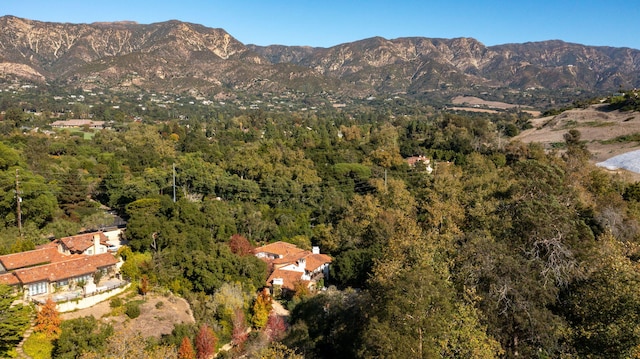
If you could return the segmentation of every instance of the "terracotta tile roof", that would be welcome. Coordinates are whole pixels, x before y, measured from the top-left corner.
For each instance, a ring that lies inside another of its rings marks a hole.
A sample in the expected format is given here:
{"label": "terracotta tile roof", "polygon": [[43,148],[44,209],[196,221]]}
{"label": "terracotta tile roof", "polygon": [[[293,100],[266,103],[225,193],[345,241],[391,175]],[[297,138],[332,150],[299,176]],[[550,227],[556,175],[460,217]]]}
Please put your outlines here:
{"label": "terracotta tile roof", "polygon": [[13,274],[15,273],[6,273],[0,275],[0,284],[10,285],[10,286],[19,284],[20,283],[18,278]]}
{"label": "terracotta tile roof", "polygon": [[306,254],[311,252],[301,250],[300,251],[288,254],[281,258],[274,259],[272,262],[274,264],[282,264],[293,263],[306,256]]}
{"label": "terracotta tile roof", "polygon": [[314,271],[320,267],[324,264],[329,263],[332,261],[331,257],[325,254],[311,254],[307,256],[306,257],[306,264],[305,269],[308,271]]}
{"label": "terracotta tile roof", "polygon": [[418,162],[423,162],[427,165],[430,164],[430,158],[428,158],[424,156],[414,156],[405,159],[409,166],[413,167]]}
{"label": "terracotta tile roof", "polygon": [[280,241],[272,243],[254,249],[254,253],[266,253],[275,254],[279,256],[285,256],[296,253],[302,252],[304,251],[293,244]]}
{"label": "terracotta tile roof", "polygon": [[0,256],[0,262],[7,271],[23,268],[46,263],[51,263],[62,260],[66,257],[64,254],[59,253],[56,247],[45,247],[39,249],[23,252]]}
{"label": "terracotta tile roof", "polygon": [[73,252],[77,251],[82,252],[94,245],[94,235],[99,235],[101,244],[107,245],[107,238],[103,232],[94,232],[92,233],[87,233],[68,237],[64,237],[56,240],[63,243],[66,248]]}
{"label": "terracotta tile roof", "polygon": [[272,259],[262,257],[267,263],[271,263],[277,267],[270,275],[266,282],[267,286],[270,286],[275,278],[280,278],[284,281],[282,287],[289,290],[293,290],[295,282],[299,281],[304,273],[299,271],[283,269],[286,265],[293,264],[298,265],[300,260],[305,259],[305,271],[312,272],[318,269],[324,264],[331,263],[331,257],[325,254],[320,254],[301,249],[292,244],[283,242],[275,242],[255,249],[255,254],[262,253],[267,253],[280,256],[280,258]]}
{"label": "terracotta tile roof", "polygon": [[58,244],[55,240],[48,243],[36,246],[35,250],[36,249],[53,248],[58,248]]}
{"label": "terracotta tile roof", "polygon": [[92,274],[101,268],[113,265],[115,265],[118,261],[110,252],[91,256],[70,256],[69,260],[18,270],[13,272],[22,284],[27,284],[45,281],[52,282],[84,275]]}
{"label": "terracotta tile roof", "polygon": [[[275,269],[269,277],[266,282],[267,286],[271,286],[274,279],[277,278],[283,278],[283,283],[282,288],[290,290],[294,290],[294,286],[296,282],[300,281],[303,274],[302,272],[291,271],[287,270]],[[308,284],[310,281],[302,281]]]}
{"label": "terracotta tile roof", "polygon": [[119,260],[111,253],[104,253],[100,254],[94,255],[88,258],[90,263],[96,267],[98,269],[99,269],[117,264]]}

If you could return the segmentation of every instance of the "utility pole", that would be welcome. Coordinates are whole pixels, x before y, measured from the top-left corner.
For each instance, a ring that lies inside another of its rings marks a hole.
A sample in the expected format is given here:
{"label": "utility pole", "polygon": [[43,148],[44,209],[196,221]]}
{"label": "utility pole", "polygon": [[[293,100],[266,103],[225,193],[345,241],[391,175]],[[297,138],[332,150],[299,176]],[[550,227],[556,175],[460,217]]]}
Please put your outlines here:
{"label": "utility pole", "polygon": [[388,189],[387,186],[387,170],[385,167],[384,174],[384,185],[385,191],[386,193]]}
{"label": "utility pole", "polygon": [[23,237],[22,225],[21,216],[21,203],[22,199],[20,195],[19,184],[19,169],[16,169],[16,178],[15,183],[16,187],[15,192],[16,190],[17,215],[17,223],[20,235],[20,237]]}
{"label": "utility pole", "polygon": [[176,176],[175,167],[175,163],[173,163],[173,172],[172,170],[173,176],[173,201],[175,204],[176,200]]}

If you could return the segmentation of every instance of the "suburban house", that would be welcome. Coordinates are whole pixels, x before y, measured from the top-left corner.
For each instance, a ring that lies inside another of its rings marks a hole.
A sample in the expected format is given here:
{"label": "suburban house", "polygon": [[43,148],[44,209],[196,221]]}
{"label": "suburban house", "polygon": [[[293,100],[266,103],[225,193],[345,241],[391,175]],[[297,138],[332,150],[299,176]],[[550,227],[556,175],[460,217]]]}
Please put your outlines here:
{"label": "suburban house", "polygon": [[325,254],[321,254],[318,247],[313,247],[311,251],[301,249],[294,245],[289,243],[279,241],[254,249],[255,255],[268,263],[272,271],[267,280],[266,285],[269,287],[278,286],[284,290],[294,291],[295,283],[301,281],[309,287],[315,287],[318,281],[322,279],[328,278],[331,257]]}
{"label": "suburban house", "polygon": [[119,261],[113,254],[108,252],[106,238],[102,232],[95,232],[57,239],[34,250],[0,256],[0,283],[12,286],[18,291],[23,291],[23,299],[28,300],[74,289],[81,288],[84,293],[96,292],[97,286],[94,279],[98,272],[101,277],[106,279],[117,274]]}
{"label": "suburban house", "polygon": [[105,128],[105,121],[96,121],[84,119],[71,119],[69,120],[59,120],[52,123],[50,127],[57,128],[75,128],[82,127],[86,126],[93,129],[101,129]]}
{"label": "suburban house", "polygon": [[83,254],[90,255],[103,253],[107,253],[108,244],[108,239],[103,232],[95,232],[93,233],[87,233],[58,239],[54,241],[60,253],[68,254]]}
{"label": "suburban house", "polygon": [[433,172],[433,169],[431,165],[431,160],[428,158],[424,156],[420,155],[421,156],[413,156],[405,159],[406,163],[412,168],[416,166],[416,164],[420,163],[424,164],[425,168],[425,171],[429,174]]}

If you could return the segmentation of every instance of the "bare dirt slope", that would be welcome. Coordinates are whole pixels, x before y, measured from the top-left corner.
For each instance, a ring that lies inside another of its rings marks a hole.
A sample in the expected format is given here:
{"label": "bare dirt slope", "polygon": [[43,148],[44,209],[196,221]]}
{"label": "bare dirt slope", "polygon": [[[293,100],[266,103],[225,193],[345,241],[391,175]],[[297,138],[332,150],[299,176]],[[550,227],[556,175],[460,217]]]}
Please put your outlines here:
{"label": "bare dirt slope", "polygon": [[477,97],[471,96],[456,96],[450,101],[454,104],[458,105],[481,106],[489,108],[502,109],[507,109],[516,107],[519,105],[515,105],[497,101],[489,101],[481,99]]}
{"label": "bare dirt slope", "polygon": [[549,149],[553,148],[555,143],[560,145],[564,142],[563,135],[571,129],[576,129],[580,131],[582,140],[586,141],[587,146],[592,154],[593,163],[601,162],[615,156],[623,153],[640,149],[640,143],[635,141],[603,143],[603,141],[611,140],[620,136],[640,133],[640,113],[634,112],[606,111],[606,105],[594,105],[584,109],[577,109],[566,111],[556,116],[533,119],[534,128],[524,131],[513,139],[527,143],[539,142]]}
{"label": "bare dirt slope", "polygon": [[[461,105],[464,107],[453,107],[454,110],[461,110],[473,112],[477,112],[496,113],[508,109],[520,107],[519,105],[496,101],[489,101],[473,96],[457,96],[451,99],[451,101],[454,105]],[[529,109],[522,109],[521,110],[529,113],[535,116],[540,116],[540,111]]]}
{"label": "bare dirt slope", "polygon": [[[189,305],[187,301],[181,298],[172,295],[166,296],[155,294],[148,294],[145,299],[144,303],[140,306],[141,312],[140,316],[134,319],[130,319],[121,311],[114,311],[110,306],[110,301],[108,300],[89,308],[68,313],[64,313],[60,316],[65,320],[87,316],[93,316],[97,319],[113,325],[115,330],[125,330],[132,333],[139,332],[145,337],[159,337],[164,334],[170,334],[174,327],[174,324],[185,323],[194,323],[195,321]],[[127,292],[120,296],[124,302],[143,299],[141,296],[125,299]],[[163,303],[158,305],[159,301]]]}

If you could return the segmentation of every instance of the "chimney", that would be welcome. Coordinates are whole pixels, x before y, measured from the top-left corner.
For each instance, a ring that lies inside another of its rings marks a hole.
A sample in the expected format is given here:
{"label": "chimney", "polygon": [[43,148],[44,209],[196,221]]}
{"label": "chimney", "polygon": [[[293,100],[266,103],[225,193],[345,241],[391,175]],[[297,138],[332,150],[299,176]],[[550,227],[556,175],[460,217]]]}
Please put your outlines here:
{"label": "chimney", "polygon": [[320,250],[319,246],[313,246],[312,249],[312,254],[320,254]]}
{"label": "chimney", "polygon": [[100,233],[97,233],[93,235],[93,245],[94,249],[93,253],[96,254],[100,253],[98,251],[100,247]]}

